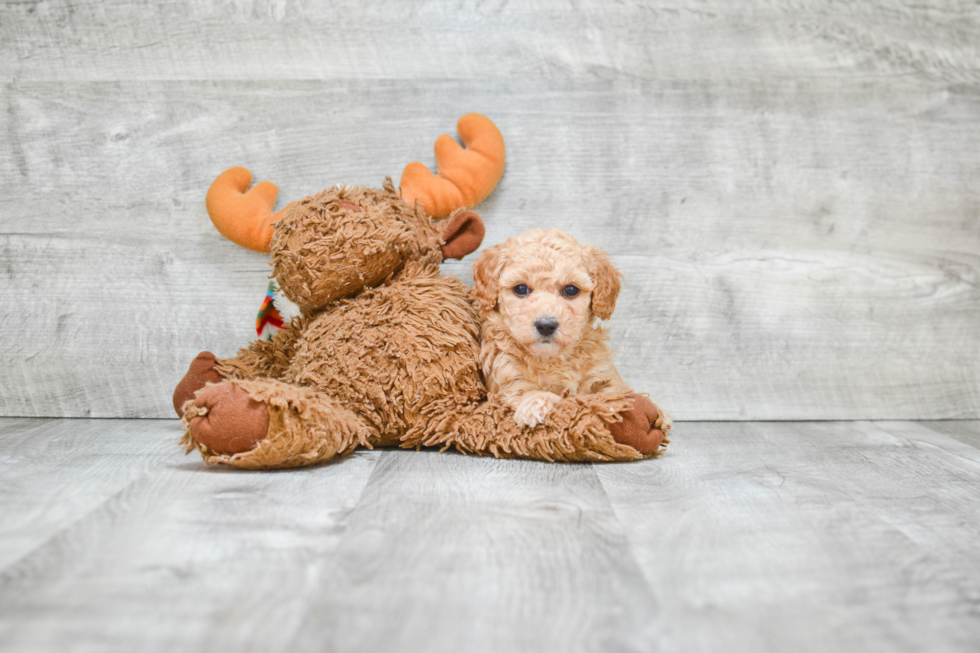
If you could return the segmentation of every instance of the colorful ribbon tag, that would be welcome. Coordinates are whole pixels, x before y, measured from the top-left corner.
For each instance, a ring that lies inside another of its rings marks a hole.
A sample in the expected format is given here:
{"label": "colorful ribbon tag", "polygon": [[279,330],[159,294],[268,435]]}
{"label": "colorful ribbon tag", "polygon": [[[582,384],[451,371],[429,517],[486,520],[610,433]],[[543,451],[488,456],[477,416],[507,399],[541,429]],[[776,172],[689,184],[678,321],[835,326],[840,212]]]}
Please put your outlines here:
{"label": "colorful ribbon tag", "polygon": [[292,318],[300,315],[301,311],[298,306],[288,299],[279,289],[274,279],[269,284],[266,294],[256,319],[256,331],[260,340],[271,340],[274,335],[280,331],[287,329]]}

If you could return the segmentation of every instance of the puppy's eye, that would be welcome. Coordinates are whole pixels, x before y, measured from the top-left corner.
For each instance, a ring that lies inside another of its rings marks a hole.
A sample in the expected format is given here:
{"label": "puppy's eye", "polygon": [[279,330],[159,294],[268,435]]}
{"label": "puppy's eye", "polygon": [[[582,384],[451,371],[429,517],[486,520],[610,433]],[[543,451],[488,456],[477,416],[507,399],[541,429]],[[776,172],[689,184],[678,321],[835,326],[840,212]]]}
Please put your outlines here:
{"label": "puppy's eye", "polygon": [[572,285],[568,285],[563,288],[563,295],[568,298],[572,298],[578,295],[580,291],[576,286]]}
{"label": "puppy's eye", "polygon": [[519,284],[513,288],[513,292],[520,297],[525,297],[530,294],[530,290],[527,285],[523,284]]}

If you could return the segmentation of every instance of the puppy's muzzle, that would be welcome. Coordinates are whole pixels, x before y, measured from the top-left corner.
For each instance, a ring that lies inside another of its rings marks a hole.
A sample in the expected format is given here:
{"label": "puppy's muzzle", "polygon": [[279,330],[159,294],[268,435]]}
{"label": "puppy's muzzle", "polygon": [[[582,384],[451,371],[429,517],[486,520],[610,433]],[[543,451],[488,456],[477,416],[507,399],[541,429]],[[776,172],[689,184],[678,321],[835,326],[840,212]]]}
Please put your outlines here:
{"label": "puppy's muzzle", "polygon": [[547,338],[554,334],[559,327],[559,322],[553,318],[541,318],[536,320],[534,324],[535,329],[542,337]]}

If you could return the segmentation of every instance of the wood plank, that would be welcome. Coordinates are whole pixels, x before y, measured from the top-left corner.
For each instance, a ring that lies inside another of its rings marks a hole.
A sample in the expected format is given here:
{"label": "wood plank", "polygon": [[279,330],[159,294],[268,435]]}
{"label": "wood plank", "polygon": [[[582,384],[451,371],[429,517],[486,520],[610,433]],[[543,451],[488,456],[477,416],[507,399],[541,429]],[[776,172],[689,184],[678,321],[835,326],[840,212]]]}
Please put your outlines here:
{"label": "wood plank", "polygon": [[[495,195],[483,206],[490,244],[533,226],[561,227],[610,251],[627,276],[620,307],[610,324],[623,375],[682,419],[937,418],[980,416],[980,369],[967,363],[980,356],[979,233],[971,228],[980,202],[974,181],[978,176],[980,98],[967,86],[926,92],[918,82],[832,79],[785,86],[766,81],[707,85],[620,80],[585,84],[556,81],[436,82],[204,82],[75,84],[19,83],[6,86],[12,110],[0,115],[0,128],[16,135],[14,156],[0,157],[0,268],[6,272],[0,300],[12,309],[0,315],[4,380],[0,385],[0,412],[7,415],[168,417],[170,392],[191,358],[203,348],[228,356],[247,341],[268,273],[265,257],[238,249],[221,239],[203,213],[202,197],[214,173],[242,162],[282,185],[284,198],[298,197],[336,181],[375,184],[430,147],[433,136],[454,124],[460,94],[499,122],[509,141],[509,167]],[[444,266],[469,280],[469,261]]]}
{"label": "wood plank", "polygon": [[[290,650],[285,633],[292,631],[311,595],[323,590],[315,582],[320,566],[330,563],[347,521],[380,455],[366,450],[337,463],[283,473],[246,473],[225,468],[206,468],[197,456],[184,457],[177,445],[179,430],[176,421],[66,420],[27,425],[0,419],[0,454],[7,463],[0,492],[4,513],[0,555],[0,647],[5,650],[202,651],[231,647],[240,650]],[[24,543],[35,543],[26,554]]]}
{"label": "wood plank", "polygon": [[976,448],[980,449],[980,422],[973,420],[944,420],[942,421],[926,421],[918,422],[919,425],[938,432],[942,434],[959,440]]}
{"label": "wood plank", "polygon": [[3,506],[3,518],[0,522],[0,571],[32,553],[62,531],[80,520],[179,451],[174,422],[140,421],[13,419],[0,419],[0,494]]}
{"label": "wood plank", "polygon": [[614,3],[580,0],[571,5],[538,0],[517,3],[468,1],[450,4],[429,1],[360,3],[355,0],[321,3],[293,3],[271,0],[202,3],[185,0],[152,3],[57,0],[43,3],[9,1],[0,4],[0,28],[5,46],[0,51],[0,80],[345,79],[452,79],[549,78],[606,79],[619,76],[647,79],[756,80],[813,78],[845,71],[869,76],[940,75],[954,80],[976,82],[979,58],[974,42],[980,14],[972,2],[882,0],[872,5],[821,2],[801,4],[787,1],[731,3],[719,0]]}
{"label": "wood plank", "polygon": [[302,650],[318,650],[325,645],[336,650],[474,651],[659,651],[660,608],[635,565],[591,466],[472,458],[433,452],[387,451],[382,458],[351,518],[334,568],[321,578],[322,586],[332,588],[316,597],[308,607],[293,643]]}
{"label": "wood plank", "polygon": [[664,613],[664,647],[673,650],[928,650],[973,651],[980,635],[975,603],[980,589],[980,557],[974,544],[980,534],[976,490],[980,477],[980,450],[929,429],[907,422],[873,423],[749,423],[681,424],[665,458],[634,465],[603,465],[596,469],[637,559]]}

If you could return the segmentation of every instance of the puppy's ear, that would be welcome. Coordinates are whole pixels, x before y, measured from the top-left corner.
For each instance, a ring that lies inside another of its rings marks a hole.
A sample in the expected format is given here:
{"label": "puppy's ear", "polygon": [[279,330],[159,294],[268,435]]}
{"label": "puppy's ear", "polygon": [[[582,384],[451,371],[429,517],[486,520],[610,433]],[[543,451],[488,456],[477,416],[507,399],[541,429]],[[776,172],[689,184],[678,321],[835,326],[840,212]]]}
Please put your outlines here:
{"label": "puppy's ear", "polygon": [[621,288],[621,282],[622,276],[608,255],[603,251],[594,247],[589,247],[589,255],[588,272],[595,286],[591,298],[593,314],[603,320],[608,320],[614,311],[617,298]]}
{"label": "puppy's ear", "polygon": [[474,280],[474,290],[482,312],[486,313],[491,311],[496,307],[499,290],[498,278],[500,270],[501,258],[500,245],[485,250],[475,262],[472,269]]}

